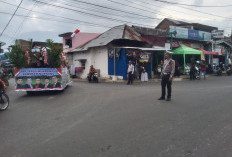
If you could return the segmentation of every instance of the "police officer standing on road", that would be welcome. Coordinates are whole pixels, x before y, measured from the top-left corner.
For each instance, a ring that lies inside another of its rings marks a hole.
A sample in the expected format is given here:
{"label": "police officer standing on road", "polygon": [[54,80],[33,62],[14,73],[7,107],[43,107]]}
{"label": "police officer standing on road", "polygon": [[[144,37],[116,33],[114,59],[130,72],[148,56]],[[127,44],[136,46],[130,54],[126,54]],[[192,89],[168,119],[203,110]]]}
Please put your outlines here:
{"label": "police officer standing on road", "polygon": [[134,64],[133,66],[132,61],[129,61],[128,69],[127,74],[128,80],[127,85],[132,84],[133,84],[133,80],[134,70]]}
{"label": "police officer standing on road", "polygon": [[157,100],[165,100],[166,89],[166,85],[168,90],[167,101],[169,101],[171,100],[171,89],[172,81],[175,71],[175,62],[172,58],[171,60],[171,52],[167,51],[166,51],[165,55],[165,59],[162,72],[161,73],[162,82],[161,80],[162,92],[162,94],[160,98]]}

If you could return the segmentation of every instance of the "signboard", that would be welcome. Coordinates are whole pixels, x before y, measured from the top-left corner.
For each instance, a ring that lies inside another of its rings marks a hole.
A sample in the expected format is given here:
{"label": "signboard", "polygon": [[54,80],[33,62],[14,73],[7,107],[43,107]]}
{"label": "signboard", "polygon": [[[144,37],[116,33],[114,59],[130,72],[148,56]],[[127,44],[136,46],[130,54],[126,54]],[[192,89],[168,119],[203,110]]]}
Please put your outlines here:
{"label": "signboard", "polygon": [[212,38],[215,39],[220,39],[224,38],[224,30],[214,30],[210,33],[212,34]]}
{"label": "signboard", "polygon": [[170,26],[169,29],[169,33],[172,32],[176,31],[177,33],[175,37],[178,38],[183,38],[187,39],[188,37],[188,29],[186,28],[178,27],[174,26]]}
{"label": "signboard", "polygon": [[144,62],[149,62],[149,57],[150,59],[149,54],[143,54],[141,55],[140,56],[140,60],[139,61],[143,63]]}
{"label": "signboard", "polygon": [[62,69],[50,68],[22,68],[24,69],[20,69],[15,75],[16,85],[16,91],[25,90],[32,90],[30,91],[36,90],[34,91],[41,90],[56,90],[63,89],[62,86]]}
{"label": "signboard", "polygon": [[208,41],[212,40],[211,39],[211,33],[202,31],[199,31],[199,40]]}
{"label": "signboard", "polygon": [[108,54],[109,58],[112,58],[110,59],[114,58],[114,51],[115,53],[115,58],[118,59],[120,58],[120,54],[121,50],[120,48],[109,48],[108,50]]}
{"label": "signboard", "polygon": [[188,33],[188,39],[200,40],[199,39],[199,31],[195,30],[190,30],[189,28]]}
{"label": "signboard", "polygon": [[176,36],[173,37],[177,38],[192,39],[197,40],[210,41],[211,39],[211,33],[202,31],[194,30],[192,30],[185,28],[173,26],[169,26],[169,33],[176,31],[177,32]]}
{"label": "signboard", "polygon": [[223,48],[219,47],[216,47],[214,51],[219,53],[217,54],[219,55],[223,55]]}

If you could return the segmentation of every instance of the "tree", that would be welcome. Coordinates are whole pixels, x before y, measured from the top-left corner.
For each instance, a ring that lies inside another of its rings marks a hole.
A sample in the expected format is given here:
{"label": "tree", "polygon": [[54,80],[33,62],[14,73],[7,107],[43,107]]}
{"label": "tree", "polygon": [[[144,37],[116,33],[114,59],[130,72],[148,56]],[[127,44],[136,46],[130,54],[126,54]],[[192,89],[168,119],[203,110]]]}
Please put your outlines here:
{"label": "tree", "polygon": [[57,45],[52,41],[54,40],[48,39],[46,40],[47,44],[48,45],[46,45],[48,49],[47,50],[47,58],[49,67],[54,68],[60,68],[61,64],[61,59],[62,55],[61,57],[62,47],[58,45]]}
{"label": "tree", "polygon": [[15,44],[16,45],[13,45],[11,50],[9,54],[8,54],[10,62],[17,68],[19,69],[22,68],[27,67],[27,57],[25,56],[25,52],[23,52],[23,51],[19,45]]}

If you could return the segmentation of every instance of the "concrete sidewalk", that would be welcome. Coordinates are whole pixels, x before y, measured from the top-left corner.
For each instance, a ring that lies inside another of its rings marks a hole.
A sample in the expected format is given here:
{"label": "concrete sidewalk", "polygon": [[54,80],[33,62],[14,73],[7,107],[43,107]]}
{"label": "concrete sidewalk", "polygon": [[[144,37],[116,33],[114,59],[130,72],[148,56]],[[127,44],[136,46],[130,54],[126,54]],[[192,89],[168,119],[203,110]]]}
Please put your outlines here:
{"label": "concrete sidewalk", "polygon": [[[125,80],[121,80],[113,81],[112,79],[100,78],[99,77],[99,82],[107,83],[111,83],[115,82],[120,83],[126,83],[126,82]],[[187,79],[190,77],[186,76],[179,76],[181,77],[177,77],[172,80],[175,81],[182,81],[183,79]],[[88,81],[87,79],[73,78],[72,80],[75,82],[88,82]],[[148,83],[149,82],[159,82],[162,80],[158,78],[152,78],[154,79],[149,79]],[[139,80],[135,79],[134,82],[141,82],[141,80]]]}
{"label": "concrete sidewalk", "polygon": [[[111,79],[101,78],[100,76],[99,81],[99,82],[106,83],[115,83],[113,82],[122,83],[126,83],[126,81],[124,80],[120,80],[114,81]],[[180,77],[176,77],[172,80],[175,82],[179,81],[188,80],[190,78],[189,75],[181,75]],[[75,82],[88,82],[88,80],[87,79],[73,78],[71,79]],[[218,76],[215,74],[208,74],[207,73],[206,78],[211,77],[219,77],[226,76],[226,73],[223,73],[222,76]],[[148,83],[149,82],[159,82],[162,80],[159,78],[152,78],[154,79],[149,79]],[[138,79],[134,80],[134,82],[141,82],[141,80],[136,80]]]}

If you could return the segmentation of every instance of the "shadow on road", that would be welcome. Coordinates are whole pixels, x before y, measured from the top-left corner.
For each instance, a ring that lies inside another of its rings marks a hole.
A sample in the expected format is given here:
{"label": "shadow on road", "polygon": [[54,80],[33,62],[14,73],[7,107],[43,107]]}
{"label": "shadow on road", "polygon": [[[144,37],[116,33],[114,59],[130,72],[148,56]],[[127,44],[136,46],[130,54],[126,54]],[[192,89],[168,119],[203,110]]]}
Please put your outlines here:
{"label": "shadow on road", "polygon": [[22,97],[26,97],[41,96],[56,95],[62,94],[64,92],[68,92],[69,88],[69,86],[68,86],[63,90],[56,90],[52,91],[54,90],[48,91],[30,91],[26,92],[27,94]]}

